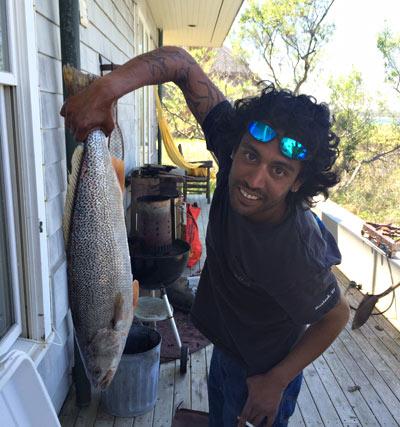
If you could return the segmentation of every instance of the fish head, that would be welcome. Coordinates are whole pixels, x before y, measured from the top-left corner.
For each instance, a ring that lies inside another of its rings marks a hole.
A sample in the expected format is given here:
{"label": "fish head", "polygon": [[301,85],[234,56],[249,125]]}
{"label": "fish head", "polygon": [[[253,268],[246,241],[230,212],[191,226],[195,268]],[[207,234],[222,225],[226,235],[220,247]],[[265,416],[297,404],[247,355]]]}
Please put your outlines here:
{"label": "fish head", "polygon": [[99,330],[94,338],[89,345],[87,349],[86,369],[89,378],[94,387],[104,389],[110,385],[118,366],[125,341],[122,336],[121,332],[108,328],[104,328]]}

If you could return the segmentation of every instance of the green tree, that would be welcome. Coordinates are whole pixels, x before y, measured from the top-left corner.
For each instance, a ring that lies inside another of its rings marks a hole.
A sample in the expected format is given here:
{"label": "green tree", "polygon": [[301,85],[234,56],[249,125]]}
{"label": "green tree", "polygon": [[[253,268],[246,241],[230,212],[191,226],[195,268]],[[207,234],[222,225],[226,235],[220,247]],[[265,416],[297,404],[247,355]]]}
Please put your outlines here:
{"label": "green tree", "polygon": [[[349,186],[341,189],[332,194],[332,199],[355,214],[368,221],[383,223],[395,223],[400,225],[399,195],[400,193],[400,159],[397,152],[389,147],[394,147],[400,136],[397,128],[390,124],[377,124],[371,134],[371,139],[376,147],[376,154],[366,158]],[[381,152],[378,151],[381,146]]]}
{"label": "green tree", "polygon": [[331,90],[330,106],[334,117],[334,130],[341,139],[340,144],[340,155],[336,165],[341,175],[341,181],[332,194],[334,200],[366,220],[381,222],[398,222],[400,218],[398,210],[398,196],[400,189],[398,181],[400,174],[400,164],[398,157],[400,132],[396,123],[383,124],[376,120],[377,113],[372,110],[372,101],[366,94],[360,72],[353,70],[348,76],[330,80],[328,84]]}
{"label": "green tree", "polygon": [[324,22],[335,0],[267,0],[261,3],[256,0],[250,0],[248,5],[240,20],[240,27],[235,46],[241,46],[242,55],[246,55],[246,46],[254,47],[265,64],[269,79],[279,88],[290,88],[297,94],[317,64],[319,53],[330,37],[334,29],[334,25]]}
{"label": "green tree", "polygon": [[342,180],[339,188],[345,188],[349,186],[357,174],[367,153],[371,148],[369,143],[371,134],[374,127],[372,110],[370,106],[370,100],[365,93],[360,72],[353,70],[347,77],[342,76],[335,79],[331,78],[327,84],[331,91],[330,102],[330,106],[334,119],[334,130],[341,140],[340,145],[340,156],[336,164],[341,174]]}
{"label": "green tree", "polygon": [[[244,60],[234,55],[228,48],[189,48],[188,51],[227,98],[231,101],[254,94],[257,88],[257,83],[260,79],[252,72]],[[166,117],[169,125],[172,130],[175,137],[189,139],[204,139],[201,128],[191,113],[180,90],[173,84],[166,84],[164,87],[163,107],[167,113]]]}
{"label": "green tree", "polygon": [[390,124],[391,136],[381,137],[380,132],[381,128],[375,119],[376,114],[373,110],[371,105],[372,101],[366,93],[360,72],[353,70],[348,76],[330,80],[328,84],[331,91],[330,105],[334,118],[334,130],[341,139],[340,146],[340,155],[337,164],[343,180],[337,189],[342,190],[347,189],[352,183],[363,166],[371,164],[392,155],[400,149],[400,143],[398,143],[399,130],[396,123]]}
{"label": "green tree", "polygon": [[391,30],[387,26],[378,36],[377,42],[377,46],[383,56],[384,60],[386,79],[388,82],[392,84],[395,91],[400,94],[400,34],[393,34]]}

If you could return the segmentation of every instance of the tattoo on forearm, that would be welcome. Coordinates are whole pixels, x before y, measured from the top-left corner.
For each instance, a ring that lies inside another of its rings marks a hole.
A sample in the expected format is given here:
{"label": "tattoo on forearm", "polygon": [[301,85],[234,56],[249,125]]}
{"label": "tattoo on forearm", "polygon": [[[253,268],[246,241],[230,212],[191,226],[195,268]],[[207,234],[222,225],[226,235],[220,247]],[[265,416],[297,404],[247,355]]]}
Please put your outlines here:
{"label": "tattoo on forearm", "polygon": [[[163,82],[172,81],[179,86],[183,93],[190,109],[198,121],[202,122],[210,109],[219,102],[223,100],[224,96],[214,84],[207,77],[201,70],[199,66],[190,56],[180,49],[166,48],[161,48],[156,52],[152,52],[144,54],[142,59],[147,65],[149,74],[155,82]],[[177,69],[171,66],[173,63],[181,65]],[[201,79],[195,78],[202,75],[205,77]]]}

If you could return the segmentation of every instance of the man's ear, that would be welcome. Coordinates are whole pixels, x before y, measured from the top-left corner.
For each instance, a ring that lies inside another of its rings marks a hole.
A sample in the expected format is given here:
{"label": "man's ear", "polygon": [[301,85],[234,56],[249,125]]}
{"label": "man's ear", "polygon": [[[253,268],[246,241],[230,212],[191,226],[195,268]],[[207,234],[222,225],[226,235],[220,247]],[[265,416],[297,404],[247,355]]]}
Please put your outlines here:
{"label": "man's ear", "polygon": [[290,191],[294,193],[298,191],[303,183],[301,179],[297,178],[295,182],[292,185],[290,189]]}

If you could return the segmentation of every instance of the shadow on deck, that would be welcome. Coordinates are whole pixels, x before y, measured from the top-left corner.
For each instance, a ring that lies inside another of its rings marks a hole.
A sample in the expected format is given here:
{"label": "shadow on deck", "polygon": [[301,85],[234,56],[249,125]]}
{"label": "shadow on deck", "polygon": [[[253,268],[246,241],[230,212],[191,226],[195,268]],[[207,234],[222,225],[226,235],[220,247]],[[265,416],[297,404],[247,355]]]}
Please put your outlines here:
{"label": "shadow on deck", "polygon": [[[400,426],[400,332],[382,315],[372,316],[365,325],[355,332],[350,329],[351,321],[332,345],[315,361],[305,369],[304,380],[295,413],[290,422],[290,426]],[[191,355],[187,374],[183,377],[179,372],[179,360],[160,365],[159,388],[157,402],[153,411],[137,418],[121,418],[110,416],[104,412],[99,404],[99,394],[94,393],[90,407],[81,409],[76,407],[74,386],[72,387],[60,413],[61,426],[90,426],[169,427],[176,408],[179,404],[184,407],[208,412],[207,389],[207,376],[212,350],[211,345]],[[204,247],[204,241],[209,209],[204,196],[192,196],[190,202],[196,201],[202,210],[198,223]],[[357,290],[351,290],[346,295],[351,305],[357,307],[363,295]],[[204,249],[200,262],[190,270],[185,271],[186,275],[198,274],[205,259]],[[349,281],[336,267],[334,271],[343,289],[347,288]]]}

